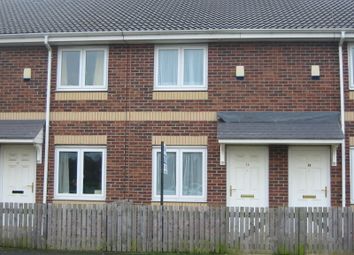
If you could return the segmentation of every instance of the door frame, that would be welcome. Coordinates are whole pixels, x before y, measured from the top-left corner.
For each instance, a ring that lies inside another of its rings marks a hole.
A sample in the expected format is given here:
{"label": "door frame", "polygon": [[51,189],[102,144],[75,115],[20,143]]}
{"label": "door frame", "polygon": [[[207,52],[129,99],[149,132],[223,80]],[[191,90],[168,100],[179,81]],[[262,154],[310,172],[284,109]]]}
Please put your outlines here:
{"label": "door frame", "polygon": [[291,195],[291,190],[290,167],[291,159],[290,161],[290,156],[292,151],[300,151],[305,149],[305,150],[310,148],[325,152],[327,152],[328,157],[327,158],[327,170],[326,168],[327,174],[326,173],[327,178],[327,187],[328,191],[327,202],[327,207],[330,207],[332,203],[331,202],[331,158],[330,160],[331,154],[331,149],[329,145],[328,146],[324,145],[323,146],[309,145],[299,145],[301,146],[295,145],[289,145],[288,150],[288,206],[291,207],[292,200],[294,199]]}
{"label": "door frame", "polygon": [[[269,146],[267,145],[245,145],[229,144],[225,146],[226,153],[226,205],[229,206],[229,205],[230,199],[229,193],[230,179],[230,165],[229,158],[228,156],[230,152],[229,149],[234,148],[239,148],[246,149],[248,150],[256,147],[257,148],[261,148],[264,150],[265,156],[265,175],[264,182],[265,188],[264,192],[265,196],[265,206],[263,207],[269,207]],[[230,206],[231,207],[237,207],[237,205],[235,206]]]}
{"label": "door frame", "polygon": [[7,147],[16,146],[20,147],[23,146],[32,146],[33,149],[35,154],[33,155],[35,156],[34,160],[34,164],[33,185],[34,185],[33,190],[34,190],[32,200],[31,202],[26,202],[29,203],[35,203],[36,199],[36,189],[37,171],[37,167],[36,154],[37,152],[35,147],[31,144],[1,144],[0,147],[0,202],[4,201],[4,194],[3,190],[4,188],[4,184],[3,186],[4,179],[5,159],[5,151]]}

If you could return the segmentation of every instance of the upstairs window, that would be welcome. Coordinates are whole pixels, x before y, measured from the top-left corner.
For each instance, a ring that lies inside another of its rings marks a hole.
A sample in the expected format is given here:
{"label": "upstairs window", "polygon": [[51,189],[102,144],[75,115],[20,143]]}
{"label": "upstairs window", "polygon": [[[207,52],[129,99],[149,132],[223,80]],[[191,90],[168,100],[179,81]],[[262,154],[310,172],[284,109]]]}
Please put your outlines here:
{"label": "upstairs window", "polygon": [[57,90],[107,90],[108,49],[107,47],[87,47],[85,48],[60,48],[58,52],[58,69]]}
{"label": "upstairs window", "polygon": [[207,90],[207,46],[157,46],[155,49],[155,90]]}

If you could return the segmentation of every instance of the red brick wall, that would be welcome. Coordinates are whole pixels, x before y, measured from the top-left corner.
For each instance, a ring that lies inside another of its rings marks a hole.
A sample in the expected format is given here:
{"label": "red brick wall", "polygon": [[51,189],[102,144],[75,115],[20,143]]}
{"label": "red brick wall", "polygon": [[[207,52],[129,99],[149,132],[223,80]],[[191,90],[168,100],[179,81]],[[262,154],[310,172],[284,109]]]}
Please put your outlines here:
{"label": "red brick wall", "polygon": [[63,122],[51,122],[51,132],[50,141],[49,162],[48,191],[49,200],[52,200],[54,192],[53,188],[54,186],[54,160],[55,156],[54,135],[104,135],[108,134],[107,155],[107,172],[106,176],[107,180],[106,188],[107,192],[107,201],[126,199],[127,187],[126,173],[127,167],[126,168],[125,138],[124,134],[125,126],[124,128],[125,122],[67,122]]}
{"label": "red brick wall", "polygon": [[[126,110],[133,111],[222,111],[229,110],[252,111],[339,111],[339,99],[338,56],[336,43],[210,43],[208,49],[209,58],[208,69],[208,100],[198,100],[160,101],[152,100],[154,61],[154,45],[132,45],[126,46],[118,45],[110,46],[109,55],[109,97],[107,101],[94,102],[90,101],[65,102],[52,100],[53,111],[122,111]],[[310,76],[311,65],[320,65],[321,71],[321,80],[312,80]],[[237,65],[245,65],[245,79],[241,81],[235,79],[235,69]],[[53,99],[56,86],[56,50],[54,47],[53,62],[53,75],[52,79]]]}
{"label": "red brick wall", "polygon": [[[154,45],[111,45],[109,52],[109,70],[108,101],[55,101],[57,58],[57,48],[53,47],[52,104],[52,111],[212,111],[339,111],[338,43],[290,43],[259,42],[255,43],[210,43],[208,47],[208,100],[152,101],[154,61]],[[135,202],[149,203],[151,199],[151,135],[208,135],[208,202],[214,204],[225,204],[226,196],[226,168],[219,165],[219,146],[216,136],[216,123],[208,122],[51,122],[49,180],[49,199],[53,198],[54,148],[54,135],[96,134],[108,135],[107,156],[107,200],[131,199]],[[43,46],[42,47],[0,48],[0,87],[0,105],[4,111],[44,111],[47,51]],[[269,172],[270,206],[287,205],[287,146],[270,146]],[[332,202],[336,205],[340,203],[340,163],[337,167],[332,167]],[[321,65],[321,80],[312,80],[310,76],[310,65]],[[236,65],[243,65],[245,69],[245,79],[241,81],[235,79],[235,69]],[[33,79],[27,82],[22,81],[23,67],[31,67]],[[40,198],[42,176],[39,173],[37,191]]]}
{"label": "red brick wall", "polygon": [[269,207],[279,207],[288,205],[288,145],[270,145],[269,148]]}
{"label": "red brick wall", "polygon": [[[337,45],[333,43],[270,43],[209,44],[209,87],[210,97],[213,102],[217,102],[214,107],[218,111],[224,110],[225,108],[244,111],[339,111],[338,66]],[[315,64],[321,66],[321,80],[315,81],[310,78],[310,66]],[[236,65],[245,65],[245,79],[241,81],[236,80],[234,76]]]}
{"label": "red brick wall", "polygon": [[[225,204],[226,198],[226,170],[225,166],[220,166],[219,149],[219,145],[216,136],[216,123],[196,122],[87,122],[51,122],[52,134],[59,135],[108,135],[107,154],[107,201],[111,201],[125,199],[130,199],[138,203],[147,203],[151,202],[152,164],[152,150],[151,139],[153,135],[197,135],[208,136],[208,202],[211,204]],[[49,186],[48,194],[51,201],[53,197],[54,177],[54,136],[51,135],[49,174],[48,182]]]}
{"label": "red brick wall", "polygon": [[[2,48],[1,46],[0,51],[0,106],[1,112],[43,112],[45,108],[47,61],[47,50],[43,47],[10,47]],[[28,81],[23,81],[23,74],[24,68],[32,68],[32,79]]]}
{"label": "red brick wall", "polygon": [[[218,44],[209,44],[208,100],[194,101],[152,101],[153,88],[154,52],[154,45],[110,46],[109,97],[107,101],[91,102],[63,102],[53,101],[53,111],[206,111],[246,110],[253,111],[339,111],[339,103],[337,45],[333,43],[222,43]],[[226,168],[219,165],[219,147],[215,136],[216,131],[215,124],[205,123],[183,123],[137,122],[123,123],[128,126],[124,129],[121,122],[105,123],[110,128],[102,128],[102,123],[90,124],[90,134],[107,134],[109,138],[107,174],[107,200],[130,199],[136,202],[151,202],[151,135],[209,135],[208,153],[208,202],[214,204],[225,203],[226,193]],[[287,146],[270,146],[270,206],[283,206],[287,204],[287,191]],[[81,134],[86,132],[88,123],[84,124],[76,122],[70,125],[66,123],[56,123],[52,133],[59,134]],[[334,183],[332,189],[333,203],[337,203],[340,193],[337,187],[340,168],[332,168],[332,176]],[[310,67],[313,63],[321,66],[321,80],[315,81],[310,79]],[[234,74],[236,65],[244,65],[246,74],[244,82],[236,80]],[[52,81],[54,88],[56,77],[54,72]],[[112,136],[113,130],[121,134],[118,136]],[[56,63],[54,54],[53,68],[55,71]],[[121,128],[117,130],[111,126]]]}
{"label": "red brick wall", "polygon": [[[46,82],[47,68],[47,50],[43,47],[37,47],[0,47],[0,106],[1,112],[44,112],[45,110]],[[36,201],[40,202],[42,201],[43,179],[43,164],[37,164],[36,189]],[[32,79],[24,82],[23,75],[24,68],[31,68]]]}
{"label": "red brick wall", "polygon": [[[345,101],[345,111],[347,112],[354,111],[354,100],[351,100],[349,97],[350,92],[349,87],[349,73],[348,50],[348,45],[344,43],[343,48],[343,65],[344,79]],[[346,204],[349,205],[350,203],[350,167],[350,156],[349,151],[350,147],[349,140],[350,137],[354,137],[354,124],[351,120],[350,122],[346,122]],[[341,177],[337,177],[338,181],[337,182],[337,186],[338,186],[340,185],[341,186],[337,188],[341,193],[342,186],[341,181]],[[339,156],[338,160],[340,160],[338,164],[341,164],[341,152],[342,151],[338,150]]]}
{"label": "red brick wall", "polygon": [[[209,100],[193,101],[152,101],[153,81],[153,45],[134,45],[126,46],[118,45],[110,46],[109,57],[109,100],[96,102],[88,101],[69,102],[55,101],[57,63],[56,58],[57,48],[53,47],[52,106],[53,111],[123,111],[128,108],[132,111],[138,110],[151,111],[164,110],[205,111],[244,110],[300,111],[304,110],[339,111],[339,89],[337,43],[258,43],[209,43],[209,82],[208,86]],[[0,49],[0,77],[2,111],[43,111],[45,102],[46,64],[47,52],[44,47],[9,47]],[[310,67],[313,63],[321,66],[321,80],[317,81],[310,79]],[[245,65],[245,81],[237,81],[234,76],[236,65]],[[22,81],[22,74],[25,67],[32,67],[32,81]],[[347,99],[347,110],[351,109],[352,102]],[[345,75],[347,79],[347,69]]]}
{"label": "red brick wall", "polygon": [[[351,147],[349,143],[349,139],[350,137],[354,137],[354,123],[352,122],[346,122],[346,204],[349,205],[350,203],[350,178],[354,179],[354,177],[350,175],[350,149]],[[337,188],[338,192],[336,193],[342,192],[342,185],[341,172],[339,177],[338,175],[337,178]],[[338,150],[338,164],[341,168],[341,150]],[[340,201],[342,201],[341,198]]]}
{"label": "red brick wall", "polygon": [[[338,207],[342,206],[342,185],[341,160],[341,152],[340,145],[337,151],[337,166],[331,166],[331,174],[330,172],[331,178],[331,202],[332,206],[338,206]],[[348,193],[347,191],[347,201],[349,205],[349,200]],[[348,177],[346,181],[349,181]],[[349,160],[348,163],[346,164],[349,164]]]}

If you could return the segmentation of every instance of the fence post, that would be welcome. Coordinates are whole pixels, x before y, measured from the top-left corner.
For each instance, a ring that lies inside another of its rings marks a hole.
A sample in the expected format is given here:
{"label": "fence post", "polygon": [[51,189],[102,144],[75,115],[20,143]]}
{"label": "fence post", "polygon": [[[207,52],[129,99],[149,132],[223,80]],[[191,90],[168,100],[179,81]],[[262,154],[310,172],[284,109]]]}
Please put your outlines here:
{"label": "fence post", "polygon": [[298,212],[296,215],[296,217],[298,217],[298,238],[297,242],[298,244],[296,248],[296,253],[299,254],[305,254],[307,243],[307,208],[297,208]]}

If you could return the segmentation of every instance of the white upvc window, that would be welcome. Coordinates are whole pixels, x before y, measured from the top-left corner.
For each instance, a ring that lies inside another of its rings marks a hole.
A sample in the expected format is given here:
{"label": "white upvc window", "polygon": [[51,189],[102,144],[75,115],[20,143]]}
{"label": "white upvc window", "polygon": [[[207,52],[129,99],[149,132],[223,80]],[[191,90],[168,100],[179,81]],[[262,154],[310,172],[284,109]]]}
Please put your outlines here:
{"label": "white upvc window", "polygon": [[155,46],[154,81],[154,90],[168,90],[172,91],[177,90],[207,90],[208,64],[208,47],[204,45],[194,45],[168,46]]}
{"label": "white upvc window", "polygon": [[92,91],[107,90],[108,76],[108,47],[63,47],[58,49],[57,85],[57,90],[68,91]]}
{"label": "white upvc window", "polygon": [[349,88],[350,90],[354,90],[354,44],[348,44],[348,53],[349,73]]}
{"label": "white upvc window", "polygon": [[[167,146],[167,173],[164,173],[164,200],[167,201],[190,202],[207,202],[207,151],[206,147],[195,147]],[[161,156],[160,147],[153,147],[152,176],[153,176],[152,201],[160,201],[160,178]]]}
{"label": "white upvc window", "polygon": [[57,147],[55,153],[55,190],[54,199],[81,200],[104,200],[106,191],[106,148],[100,147]]}
{"label": "white upvc window", "polygon": [[350,189],[351,187],[350,196],[350,203],[353,204],[354,204],[354,147],[351,147],[350,150]]}

